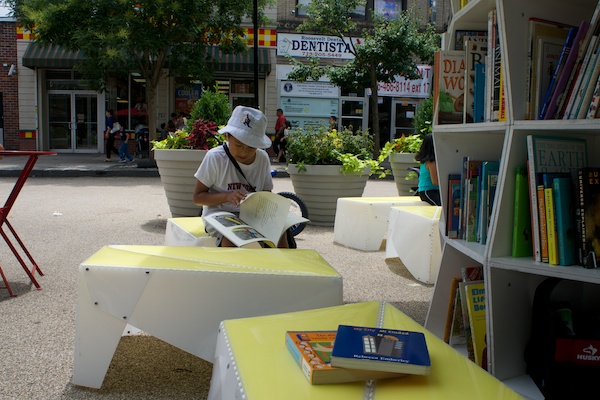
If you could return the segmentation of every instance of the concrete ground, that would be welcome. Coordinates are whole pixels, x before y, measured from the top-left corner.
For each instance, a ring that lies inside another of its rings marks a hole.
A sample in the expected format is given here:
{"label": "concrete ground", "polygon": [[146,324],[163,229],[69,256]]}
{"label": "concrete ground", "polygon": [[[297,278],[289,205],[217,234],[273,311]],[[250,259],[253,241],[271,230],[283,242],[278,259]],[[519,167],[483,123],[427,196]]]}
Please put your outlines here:
{"label": "concrete ground", "polygon": [[[44,164],[40,157],[39,172],[28,180],[9,216],[9,220],[38,262],[45,275],[39,278],[42,291],[34,288],[6,245],[0,243],[0,263],[17,297],[9,297],[5,289],[0,289],[0,399],[205,399],[208,392],[212,370],[211,364],[148,335],[126,336],[122,338],[101,389],[97,390],[75,386],[70,383],[72,375],[77,273],[79,264],[103,246],[110,244],[134,244],[159,245],[163,243],[166,220],[170,215],[159,176],[130,175],[120,176],[100,173],[91,176],[43,177],[52,175],[49,170],[64,162],[64,166],[56,170],[78,169],[101,172],[116,168],[139,169],[128,165],[120,167],[103,162],[103,155],[86,155],[81,161],[81,156],[73,156],[70,163],[55,158],[54,166]],[[344,302],[387,300],[420,323],[424,322],[433,287],[416,281],[397,259],[385,259],[384,251],[366,252],[349,249],[333,242],[333,227],[308,226],[297,238],[298,247],[317,250],[344,278]],[[396,196],[395,183],[390,180],[369,180],[364,196]],[[7,196],[16,180],[8,174],[10,162],[5,158],[0,164],[0,193]],[[274,191],[293,191],[289,178],[277,178]]]}

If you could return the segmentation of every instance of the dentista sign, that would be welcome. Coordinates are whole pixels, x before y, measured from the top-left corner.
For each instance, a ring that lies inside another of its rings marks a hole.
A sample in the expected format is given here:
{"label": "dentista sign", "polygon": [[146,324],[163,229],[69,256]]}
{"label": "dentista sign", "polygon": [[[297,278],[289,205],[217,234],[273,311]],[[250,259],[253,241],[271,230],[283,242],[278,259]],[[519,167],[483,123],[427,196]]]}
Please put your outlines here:
{"label": "dentista sign", "polygon": [[[353,59],[354,55],[350,51],[350,38],[344,38],[344,40],[334,36],[318,35],[293,34],[289,33],[278,33],[277,38],[277,55],[280,56],[307,57],[314,56],[322,58],[337,59]],[[361,38],[353,38],[352,40],[355,44],[361,42]]]}

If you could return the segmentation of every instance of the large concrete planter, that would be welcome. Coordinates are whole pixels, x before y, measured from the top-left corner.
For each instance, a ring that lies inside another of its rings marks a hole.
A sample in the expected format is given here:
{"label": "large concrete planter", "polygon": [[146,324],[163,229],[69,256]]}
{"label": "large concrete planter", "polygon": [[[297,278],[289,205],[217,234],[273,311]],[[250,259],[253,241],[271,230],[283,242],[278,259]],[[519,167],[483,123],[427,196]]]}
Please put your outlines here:
{"label": "large concrete planter", "polygon": [[198,216],[202,207],[194,204],[192,198],[196,180],[194,175],[203,159],[206,154],[206,150],[168,149],[154,149],[154,155],[168,202],[172,217]]}
{"label": "large concrete planter", "polygon": [[338,198],[345,197],[361,197],[364,191],[365,186],[369,176],[369,168],[365,169],[362,174],[341,174],[339,165],[307,165],[305,171],[299,173],[295,164],[289,164],[288,170],[295,192],[303,200],[307,207],[311,224],[323,226],[333,226]]}
{"label": "large concrete planter", "polygon": [[419,167],[419,165],[414,158],[416,154],[412,153],[394,153],[389,155],[389,160],[399,196],[409,196],[415,194],[411,191],[411,187],[417,186],[419,182],[415,179],[411,180],[405,180],[410,171],[407,169],[410,167]]}

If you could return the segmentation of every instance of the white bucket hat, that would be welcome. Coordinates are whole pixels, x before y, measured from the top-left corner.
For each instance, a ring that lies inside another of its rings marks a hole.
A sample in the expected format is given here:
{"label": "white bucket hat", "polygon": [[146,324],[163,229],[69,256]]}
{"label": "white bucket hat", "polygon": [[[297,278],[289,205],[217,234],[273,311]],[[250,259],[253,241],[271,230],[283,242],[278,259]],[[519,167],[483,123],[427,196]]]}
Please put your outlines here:
{"label": "white bucket hat", "polygon": [[220,133],[228,133],[249,147],[266,149],[271,146],[271,139],[266,135],[267,121],[265,115],[259,110],[253,108],[242,106],[237,106],[234,110],[226,126],[218,131]]}

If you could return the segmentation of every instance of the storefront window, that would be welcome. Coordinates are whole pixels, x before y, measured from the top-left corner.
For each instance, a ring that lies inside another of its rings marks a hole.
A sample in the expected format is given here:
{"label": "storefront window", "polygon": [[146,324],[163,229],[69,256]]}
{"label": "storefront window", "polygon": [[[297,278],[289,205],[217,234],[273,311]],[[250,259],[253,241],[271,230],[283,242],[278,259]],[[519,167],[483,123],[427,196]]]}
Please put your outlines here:
{"label": "storefront window", "polygon": [[341,101],[342,118],[342,127],[347,128],[355,132],[362,129],[363,124],[364,106],[365,103],[363,99],[358,100],[350,99],[346,99]]}
{"label": "storefront window", "polygon": [[[357,19],[365,19],[366,15],[366,9],[373,9],[373,0],[367,0],[366,5],[360,5],[356,7],[351,14],[351,17]],[[297,0],[297,8],[296,15],[302,17],[306,17],[307,15],[306,10],[306,6],[311,3],[311,0]]]}

